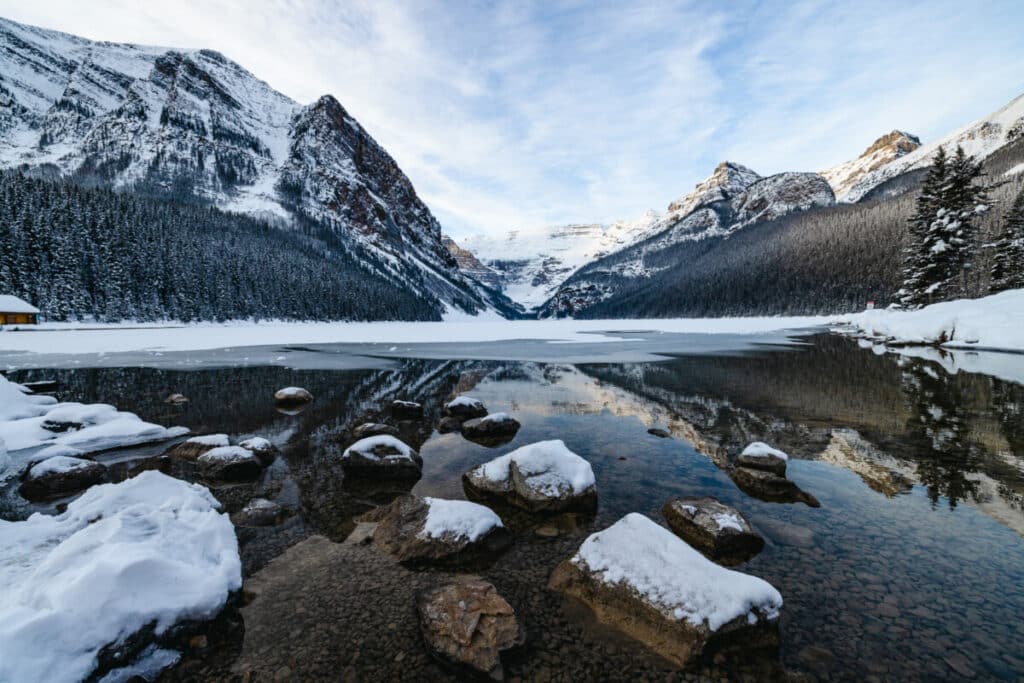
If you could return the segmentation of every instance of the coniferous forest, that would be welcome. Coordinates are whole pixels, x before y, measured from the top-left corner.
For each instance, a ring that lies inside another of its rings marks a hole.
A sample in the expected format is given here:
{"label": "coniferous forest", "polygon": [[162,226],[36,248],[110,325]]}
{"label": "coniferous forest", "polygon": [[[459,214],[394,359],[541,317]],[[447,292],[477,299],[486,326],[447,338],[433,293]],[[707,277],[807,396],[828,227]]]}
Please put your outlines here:
{"label": "coniferous forest", "polygon": [[286,230],[259,220],[198,205],[32,177],[16,172],[0,173],[0,292],[14,294],[41,307],[50,320],[92,319],[106,321],[269,319],[310,320],[437,320],[438,302],[391,283],[365,269],[356,258],[331,239],[330,233],[313,223]]}

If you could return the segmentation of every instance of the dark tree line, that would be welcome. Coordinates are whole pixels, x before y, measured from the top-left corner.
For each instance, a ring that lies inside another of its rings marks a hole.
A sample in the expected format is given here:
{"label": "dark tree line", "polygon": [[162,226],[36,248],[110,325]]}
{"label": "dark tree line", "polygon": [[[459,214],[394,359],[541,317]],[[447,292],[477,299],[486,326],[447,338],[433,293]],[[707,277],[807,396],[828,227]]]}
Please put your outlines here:
{"label": "dark tree line", "polygon": [[365,268],[366,255],[352,256],[324,227],[301,222],[292,230],[269,226],[266,222],[206,207],[6,172],[0,175],[0,293],[14,294],[38,306],[49,320],[88,319],[107,321],[172,319],[176,320],[277,319],[308,320],[405,320],[438,319],[439,304],[434,298],[417,293],[414,285],[403,287],[383,279]]}

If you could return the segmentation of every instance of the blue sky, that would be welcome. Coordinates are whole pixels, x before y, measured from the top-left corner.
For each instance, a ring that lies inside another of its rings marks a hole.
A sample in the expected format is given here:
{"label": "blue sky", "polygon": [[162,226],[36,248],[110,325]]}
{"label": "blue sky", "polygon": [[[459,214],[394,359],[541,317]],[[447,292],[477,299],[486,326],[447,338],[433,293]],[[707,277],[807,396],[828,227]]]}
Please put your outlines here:
{"label": "blue sky", "polygon": [[446,230],[455,236],[551,224],[636,218],[648,208],[662,209],[729,158],[765,174],[787,170],[819,170],[856,156],[878,136],[898,127],[929,140],[992,111],[1024,91],[1024,2],[812,2],[498,2],[218,0],[139,3],[134,0],[0,0],[0,15],[99,39],[220,50],[292,98],[305,102],[331,92],[397,159]]}

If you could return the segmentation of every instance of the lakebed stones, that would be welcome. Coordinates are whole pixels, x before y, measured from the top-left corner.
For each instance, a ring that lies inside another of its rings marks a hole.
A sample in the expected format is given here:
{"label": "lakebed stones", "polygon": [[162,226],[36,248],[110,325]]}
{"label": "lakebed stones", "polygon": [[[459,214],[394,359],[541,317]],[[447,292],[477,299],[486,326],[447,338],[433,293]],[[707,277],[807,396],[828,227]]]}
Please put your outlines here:
{"label": "lakebed stones", "polygon": [[789,503],[802,502],[811,507],[820,507],[820,502],[812,495],[802,490],[793,482],[786,478],[769,471],[744,467],[736,467],[730,474],[735,484],[745,493],[751,496],[768,502]]}
{"label": "lakebed stones", "polygon": [[448,584],[420,592],[416,599],[416,608],[424,641],[431,653],[443,661],[493,680],[505,680],[500,654],[523,644],[526,635],[516,619],[515,610],[497,591],[493,585],[480,579],[465,577]]}
{"label": "lakebed stones", "polygon": [[394,418],[398,420],[418,420],[423,418],[424,414],[423,405],[417,402],[401,400],[394,400],[391,404],[391,413]]}
{"label": "lakebed stones", "polygon": [[410,494],[399,497],[376,517],[377,526],[373,533],[373,544],[407,565],[431,565],[456,566],[479,563],[491,559],[510,545],[511,536],[495,513],[487,507],[467,501],[424,498]]}
{"label": "lakebed stones", "polygon": [[341,456],[342,466],[346,475],[360,478],[383,479],[418,479],[422,472],[422,459],[415,450],[400,440],[390,435],[379,435],[362,439],[347,448]]}
{"label": "lakebed stones", "polygon": [[396,427],[382,423],[368,422],[359,425],[352,430],[352,437],[358,440],[370,437],[384,435],[389,435],[395,437],[399,436],[400,432]]}
{"label": "lakebed stones", "polygon": [[480,400],[467,396],[459,396],[454,399],[445,405],[445,415],[464,421],[486,416],[488,412],[486,407]]}
{"label": "lakebed stones", "polygon": [[521,427],[519,422],[506,413],[499,412],[479,418],[470,419],[462,423],[461,428],[462,433],[465,438],[483,443],[487,443],[511,440]]}
{"label": "lakebed stones", "polygon": [[764,539],[754,531],[748,521],[736,510],[712,497],[672,498],[662,508],[661,512],[672,531],[685,541],[711,559],[725,565],[739,564],[758,554],[764,548]]}
{"label": "lakebed stones", "polygon": [[463,486],[467,496],[473,499],[494,500],[531,512],[559,512],[570,511],[593,512],[597,505],[596,479],[589,462],[569,450],[560,439],[529,444],[473,469],[463,475]]}
{"label": "lakebed stones", "polygon": [[27,470],[19,488],[19,494],[27,500],[40,501],[70,495],[84,490],[107,479],[107,468],[100,463],[90,460],[62,455],[55,455],[33,465]]}
{"label": "lakebed stones", "polygon": [[719,652],[740,649],[747,653],[776,653],[778,645],[778,619],[783,600],[777,589],[761,579],[719,566],[667,530],[639,513],[630,513],[609,528],[588,537],[575,555],[559,564],[550,577],[549,588],[585,603],[593,612],[597,620],[647,645],[661,656],[682,667]]}
{"label": "lakebed stones", "polygon": [[196,461],[204,478],[219,481],[248,481],[258,478],[262,471],[263,465],[259,457],[249,450],[241,446],[219,446],[208,451],[199,456]]}
{"label": "lakebed stones", "polygon": [[783,451],[773,448],[762,442],[753,442],[746,447],[738,457],[736,461],[736,467],[747,467],[753,469],[762,470],[773,473],[781,477],[785,477],[788,460],[788,455]]}
{"label": "lakebed stones", "polygon": [[187,461],[195,461],[203,454],[215,448],[230,446],[228,434],[209,434],[192,437],[167,449],[164,454],[171,457]]}

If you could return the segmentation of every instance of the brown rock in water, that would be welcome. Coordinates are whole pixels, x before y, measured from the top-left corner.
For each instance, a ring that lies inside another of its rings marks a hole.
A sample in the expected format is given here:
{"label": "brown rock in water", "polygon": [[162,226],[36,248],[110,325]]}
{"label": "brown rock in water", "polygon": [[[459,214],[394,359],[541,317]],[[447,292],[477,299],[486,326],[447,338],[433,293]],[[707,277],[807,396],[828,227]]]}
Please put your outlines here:
{"label": "brown rock in water", "polygon": [[400,400],[394,400],[391,405],[391,413],[394,418],[398,420],[417,420],[423,418],[424,412],[422,404],[416,402]]}
{"label": "brown rock in water", "polygon": [[284,508],[277,503],[263,498],[256,498],[251,501],[231,517],[233,523],[237,526],[259,527],[274,526],[284,520],[287,514]]}
{"label": "brown rock in water", "polygon": [[192,462],[196,460],[205,453],[215,448],[229,446],[229,438],[225,433],[194,436],[169,448],[162,454],[170,457]]}
{"label": "brown rock in water", "polygon": [[82,458],[63,456],[55,456],[35,464],[27,470],[19,488],[20,496],[31,501],[39,501],[66,496],[82,491],[96,484],[105,482],[108,478],[107,469],[103,464]]}
{"label": "brown rock in water", "polygon": [[286,387],[277,391],[274,396],[276,403],[282,406],[294,406],[303,405],[312,402],[314,397],[308,390],[300,387]]}
{"label": "brown rock in water", "polygon": [[423,591],[417,596],[416,607],[424,641],[432,654],[444,661],[498,681],[505,680],[500,653],[521,645],[525,639],[525,635],[516,618],[514,610],[490,583],[479,579],[463,578],[449,584]]}
{"label": "brown rock in water", "polygon": [[757,470],[761,470],[775,474],[781,477],[786,477],[787,461],[779,457],[772,455],[762,455],[754,456],[741,454],[737,459],[735,463],[737,467],[745,467]]}
{"label": "brown rock in water", "polygon": [[258,478],[262,471],[263,466],[259,458],[252,452],[240,446],[225,446],[212,449],[200,456],[196,460],[203,478],[220,481],[248,481]]}
{"label": "brown rock in water", "polygon": [[735,484],[745,493],[753,497],[769,502],[789,503],[802,502],[811,507],[820,507],[820,502],[812,495],[802,490],[793,482],[772,472],[744,467],[738,467],[731,471],[731,476]]}
{"label": "brown rock in water", "polygon": [[400,440],[390,435],[380,435],[362,439],[348,447],[341,456],[342,466],[346,476],[357,478],[380,479],[418,479],[422,473],[422,459],[416,451]]}
{"label": "brown rock in water", "polygon": [[739,564],[758,554],[764,548],[764,539],[754,531],[748,521],[736,510],[712,497],[672,498],[662,508],[661,512],[672,531],[681,538],[709,558],[725,565]]}
{"label": "brown rock in water", "polygon": [[520,423],[510,416],[504,413],[495,413],[479,418],[473,418],[462,423],[461,428],[463,436],[470,440],[486,443],[497,441],[506,441],[512,439],[520,428]]}
{"label": "brown rock in water", "polygon": [[445,405],[445,414],[463,421],[486,416],[488,411],[485,405],[477,399],[466,396],[459,396],[454,399]]}
{"label": "brown rock in water", "polygon": [[[407,565],[431,565],[458,566],[488,561],[511,545],[511,536],[492,511],[480,505],[466,501],[426,499],[410,494],[399,497],[388,506],[382,514],[374,516],[379,520],[373,534],[373,544]],[[431,505],[446,505],[449,517],[464,511],[466,523],[455,529],[443,532],[427,528],[427,520]]]}
{"label": "brown rock in water", "polygon": [[352,434],[353,438],[359,440],[373,436],[388,435],[397,437],[400,433],[396,427],[382,423],[367,422],[360,425],[353,429]]}

